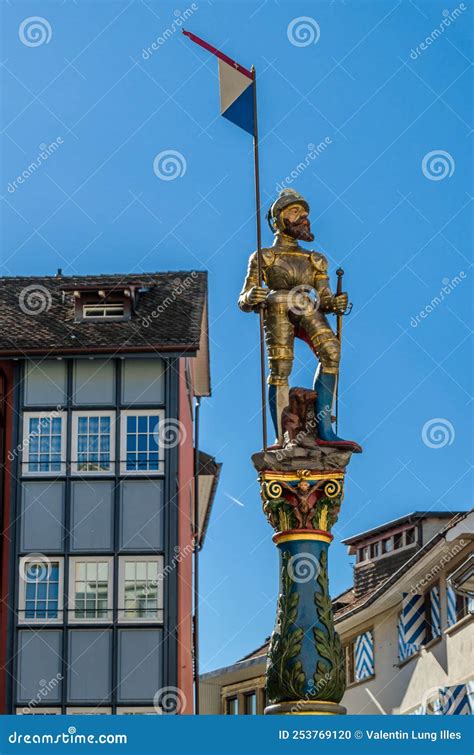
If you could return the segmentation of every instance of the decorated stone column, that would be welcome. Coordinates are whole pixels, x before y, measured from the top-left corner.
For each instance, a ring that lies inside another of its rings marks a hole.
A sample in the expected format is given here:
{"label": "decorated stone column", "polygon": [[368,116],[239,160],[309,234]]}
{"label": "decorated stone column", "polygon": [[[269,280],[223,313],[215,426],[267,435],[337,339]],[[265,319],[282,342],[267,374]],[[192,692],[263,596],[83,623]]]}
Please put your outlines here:
{"label": "decorated stone column", "polygon": [[330,531],[337,518],[343,495],[344,473],[340,471],[316,472],[306,469],[300,469],[295,472],[260,471],[260,480],[263,509],[275,532],[273,539],[279,551],[280,584],[276,625],[271,639],[267,669],[267,707],[264,713],[346,713],[339,704],[345,691],[345,673],[340,641],[334,627],[328,581],[328,550],[333,537]]}

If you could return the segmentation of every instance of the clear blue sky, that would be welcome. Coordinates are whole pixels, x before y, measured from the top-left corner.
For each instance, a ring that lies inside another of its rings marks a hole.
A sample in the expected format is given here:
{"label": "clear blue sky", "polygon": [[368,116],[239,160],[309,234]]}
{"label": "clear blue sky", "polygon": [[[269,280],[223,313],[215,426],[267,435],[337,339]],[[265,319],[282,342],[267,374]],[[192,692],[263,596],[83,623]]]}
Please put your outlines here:
{"label": "clear blue sky", "polygon": [[[292,185],[311,200],[315,247],[328,255],[333,270],[342,263],[354,309],[345,322],[340,432],[363,443],[364,455],[353,458],[331,555],[332,593],[340,592],[351,584],[351,561],[339,540],[416,509],[465,509],[472,505],[470,404],[472,293],[469,261],[471,84],[469,78],[471,10],[462,10],[440,35],[433,32],[459,4],[442,2],[226,2],[199,0],[186,26],[248,67],[255,63],[259,77],[263,203],[267,207],[279,183],[306,158],[309,144],[329,144]],[[235,305],[249,256],[255,247],[250,137],[218,115],[217,62],[177,32],[149,56],[142,54],[192,4],[161,2],[19,2],[5,0],[2,5],[2,274],[96,273],[208,268],[213,397],[203,402],[202,446],[225,464],[202,560],[202,671],[230,663],[260,644],[273,628],[278,574],[276,553],[262,512],[250,454],[261,446],[256,316],[242,314]],[[166,182],[153,173],[155,155],[168,150],[178,150],[187,165],[183,176]],[[290,22],[308,15],[317,42],[297,47],[287,36]],[[19,25],[30,16],[43,16],[44,44],[26,45],[20,40]],[[298,349],[293,384],[310,386],[315,364],[304,346]],[[41,143],[60,145],[21,186],[12,183],[39,154]],[[443,421],[447,437],[423,443],[422,428],[436,417]],[[425,310],[446,281],[459,280],[431,312]],[[442,150],[442,164],[427,158],[423,174],[423,157]]]}

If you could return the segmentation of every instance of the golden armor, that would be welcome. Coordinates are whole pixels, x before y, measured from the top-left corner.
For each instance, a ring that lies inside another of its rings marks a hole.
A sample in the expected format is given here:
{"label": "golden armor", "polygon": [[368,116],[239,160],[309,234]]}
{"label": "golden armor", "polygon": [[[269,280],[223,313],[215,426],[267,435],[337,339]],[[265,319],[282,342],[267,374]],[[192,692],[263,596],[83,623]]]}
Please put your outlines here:
{"label": "golden armor", "polygon": [[262,277],[266,288],[262,287],[259,280],[257,251],[249,259],[248,271],[238,302],[244,312],[257,311],[263,302],[265,337],[269,362],[268,386],[275,386],[275,390],[270,392],[270,408],[281,440],[281,412],[288,403],[289,379],[294,357],[294,337],[304,339],[318,358],[322,372],[336,376],[339,370],[340,344],[326,317],[326,313],[341,313],[347,308],[347,294],[335,296],[331,290],[328,275],[328,264],[324,255],[318,252],[306,250],[299,245],[298,238],[311,239],[308,217],[309,207],[306,201],[295,192],[285,191],[273,205],[270,212],[275,238],[273,247],[262,249]]}

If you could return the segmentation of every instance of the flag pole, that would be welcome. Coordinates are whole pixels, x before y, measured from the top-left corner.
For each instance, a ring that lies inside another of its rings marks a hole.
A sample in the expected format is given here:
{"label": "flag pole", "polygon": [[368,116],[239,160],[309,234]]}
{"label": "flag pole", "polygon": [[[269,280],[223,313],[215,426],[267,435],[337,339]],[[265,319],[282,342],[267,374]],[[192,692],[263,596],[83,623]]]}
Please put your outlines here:
{"label": "flag pole", "polygon": [[[259,145],[258,132],[257,99],[256,70],[252,65],[251,70],[253,78],[253,118],[254,132],[253,141],[254,163],[256,219],[258,282],[259,287],[262,283],[263,274],[262,255],[261,226],[260,178],[259,167]],[[268,446],[267,433],[266,400],[265,363],[264,315],[265,303],[259,305],[258,313],[259,315],[259,336],[260,368],[261,396],[261,408],[263,443],[263,449],[266,450]]]}

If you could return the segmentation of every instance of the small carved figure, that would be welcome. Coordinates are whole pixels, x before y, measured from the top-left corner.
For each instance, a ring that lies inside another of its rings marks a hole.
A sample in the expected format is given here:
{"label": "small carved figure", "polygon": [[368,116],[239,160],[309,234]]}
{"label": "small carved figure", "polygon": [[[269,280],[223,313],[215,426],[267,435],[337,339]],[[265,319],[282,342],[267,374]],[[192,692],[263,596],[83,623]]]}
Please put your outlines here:
{"label": "small carved figure", "polygon": [[317,498],[315,492],[309,482],[305,479],[300,479],[296,487],[294,487],[283,481],[280,482],[281,486],[290,493],[289,497],[285,499],[288,504],[292,506],[294,516],[298,523],[298,529],[306,529],[311,527],[310,519],[317,502]]}
{"label": "small carved figure", "polygon": [[302,388],[292,388],[289,392],[289,405],[283,409],[282,418],[283,446],[286,447],[296,445],[302,446],[307,444],[309,438],[315,438],[317,429],[314,414],[314,404],[316,397],[315,391]]}

